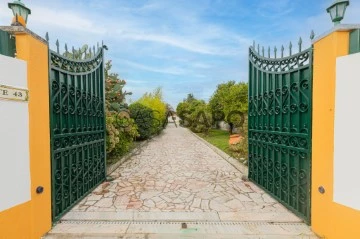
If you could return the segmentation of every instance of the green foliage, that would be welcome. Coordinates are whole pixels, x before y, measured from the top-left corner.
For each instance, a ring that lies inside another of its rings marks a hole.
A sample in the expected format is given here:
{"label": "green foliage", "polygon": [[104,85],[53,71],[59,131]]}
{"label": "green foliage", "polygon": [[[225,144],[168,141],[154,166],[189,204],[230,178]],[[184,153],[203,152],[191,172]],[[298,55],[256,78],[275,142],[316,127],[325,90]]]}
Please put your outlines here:
{"label": "green foliage", "polygon": [[126,95],[132,94],[128,92],[123,92],[123,88],[126,84],[125,80],[120,79],[118,75],[114,73],[110,73],[111,66],[111,61],[107,61],[105,68],[105,79],[106,121],[106,131],[107,135],[106,142],[107,162],[108,164],[116,162],[117,158],[125,154],[129,151],[132,144],[135,138],[139,135],[137,130],[137,126],[134,120],[130,118],[129,110],[125,103],[125,99]]}
{"label": "green foliage", "polygon": [[156,134],[160,133],[163,128],[164,123],[165,123],[167,112],[167,104],[163,101],[162,96],[162,92],[161,88],[157,88],[151,93],[146,93],[136,102],[143,105],[149,108],[153,111],[153,116],[154,118],[152,122],[151,133],[152,134]]}
{"label": "green foliage", "polygon": [[229,134],[227,131],[216,129],[211,129],[207,135],[202,133],[198,134],[199,136],[203,138],[210,143],[229,155],[238,160],[242,163],[247,164],[247,137],[241,141],[241,143],[235,145],[229,146]]}
{"label": "green foliage", "polygon": [[189,103],[184,101],[178,104],[176,110],[177,115],[180,117],[180,121],[179,122],[181,126],[188,126],[188,122],[185,121],[186,117],[189,113],[187,112],[191,112],[189,110],[190,105]]}
{"label": "green foliage", "polygon": [[231,123],[236,127],[240,128],[240,135],[245,138],[241,142],[230,147],[233,156],[238,159],[243,158],[248,159],[248,147],[247,124],[248,100],[248,83],[237,83],[234,81],[231,81],[218,85],[216,90],[212,96],[209,102],[209,106],[211,109],[212,114],[216,114],[216,112],[223,112],[225,116],[224,122]]}
{"label": "green foliage", "polygon": [[230,82],[219,84],[216,90],[212,96],[209,102],[209,106],[211,110],[212,114],[216,114],[216,112],[223,112],[225,116],[225,122],[229,123],[233,123],[235,127],[243,126],[244,118],[240,115],[244,114],[245,115],[248,111],[248,83],[237,83],[234,81],[228,81]]}
{"label": "green foliage", "polygon": [[243,162],[246,166],[247,165],[248,157],[248,134],[247,127],[248,129],[247,119],[246,119],[242,129],[241,132],[241,136],[244,137],[240,142],[234,145],[231,145],[230,149],[232,152],[233,157],[240,159],[244,159],[243,160],[242,164]]}
{"label": "green foliage", "polygon": [[191,114],[189,115],[191,120],[191,124],[190,129],[194,132],[199,133],[203,133],[207,134],[209,131],[211,127],[212,123],[211,114],[205,102],[200,100],[193,100],[191,104],[190,105]]}
{"label": "green foliage", "polygon": [[217,147],[226,153],[230,155],[232,153],[229,148],[229,133],[226,131],[221,130],[217,129],[211,129],[207,135],[203,134],[197,134],[200,136],[210,143]]}
{"label": "green foliage", "polygon": [[136,102],[136,103],[131,104],[129,108],[130,112],[130,116],[132,120],[133,119],[136,124],[137,125],[139,134],[138,139],[148,139],[152,135],[154,131],[153,127],[154,123],[154,117],[153,110],[150,108],[140,103]]}
{"label": "green foliage", "polygon": [[[237,83],[234,81],[229,81],[229,82],[218,85],[208,104],[201,100],[196,99],[193,94],[188,94],[186,99],[177,105],[176,112],[181,119],[180,121],[180,125],[188,127],[193,131],[199,134],[211,143],[222,149],[223,151],[236,158],[242,160],[242,163],[247,163],[248,157],[248,128],[247,123],[248,101],[248,83]],[[243,140],[239,143],[235,145],[229,146],[229,133],[226,131],[212,129],[211,125],[222,120],[230,124],[239,129]]]}
{"label": "green foliage", "polygon": [[116,111],[118,112],[123,110],[127,108],[127,106],[125,102],[126,95],[130,95],[133,93],[129,92],[123,91],[123,87],[125,86],[126,82],[125,80],[119,78],[119,75],[115,73],[110,73],[110,70],[112,66],[110,61],[108,61],[105,66],[105,92],[106,106],[107,110]]}
{"label": "green foliage", "polygon": [[116,162],[117,158],[127,153],[132,145],[133,141],[138,135],[137,126],[127,111],[119,112],[112,111],[108,111],[106,114],[106,128],[107,136],[106,140],[107,146],[107,157],[108,163]]}
{"label": "green foliage", "polygon": [[184,99],[184,102],[186,102],[190,103],[195,100],[196,100],[196,99],[192,93],[190,93],[188,94],[186,99]]}
{"label": "green foliage", "polygon": [[[96,53],[95,53],[93,48],[90,47],[86,44],[77,50],[75,49],[72,50],[74,51],[65,51],[63,54],[65,57],[79,60],[88,59],[94,57]],[[91,53],[90,55],[90,51],[92,51]]]}
{"label": "green foliage", "polygon": [[196,99],[192,94],[188,94],[188,96],[183,102],[179,103],[176,110],[178,115],[181,119],[180,124],[183,126],[188,127],[194,132],[199,133],[203,133],[207,134],[210,129],[212,124],[212,120],[211,113],[205,101]]}

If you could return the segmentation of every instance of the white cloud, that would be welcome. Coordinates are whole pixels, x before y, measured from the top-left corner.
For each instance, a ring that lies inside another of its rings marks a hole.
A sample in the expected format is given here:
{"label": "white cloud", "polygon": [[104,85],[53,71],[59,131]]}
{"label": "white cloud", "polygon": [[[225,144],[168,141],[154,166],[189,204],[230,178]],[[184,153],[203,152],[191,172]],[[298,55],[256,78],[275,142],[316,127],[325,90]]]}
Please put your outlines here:
{"label": "white cloud", "polygon": [[186,75],[187,73],[187,72],[180,68],[176,67],[153,67],[141,64],[127,60],[123,59],[116,59],[119,61],[127,65],[128,66],[143,70],[147,71],[160,73],[164,74],[177,75]]}
{"label": "white cloud", "polygon": [[82,13],[67,10],[63,11],[55,10],[44,7],[33,6],[32,8],[33,14],[30,18],[32,22],[36,23],[36,25],[40,25],[43,27],[53,28],[52,27],[70,30],[71,31],[79,31],[96,34],[106,34],[106,29],[99,27],[96,22],[90,20],[80,14]]}
{"label": "white cloud", "polygon": [[200,44],[194,41],[183,39],[180,37],[174,37],[169,35],[155,34],[150,33],[128,32],[124,31],[118,36],[124,39],[140,41],[146,41],[160,43],[183,49],[189,51],[204,54],[216,55],[221,53],[219,52],[211,46],[207,46],[203,44]]}
{"label": "white cloud", "polygon": [[264,1],[260,4],[259,5],[257,9],[257,12],[260,16],[268,18],[279,18],[290,13],[294,11],[294,8],[291,7],[291,1],[289,0],[277,0],[276,2],[272,1]]}
{"label": "white cloud", "polygon": [[[27,4],[32,10],[32,14],[29,18],[29,22],[28,27],[39,32],[39,35],[43,35],[47,31],[51,32],[50,36],[58,36],[57,32],[61,32],[61,39],[71,39],[71,36],[75,34],[86,42],[88,42],[89,34],[101,37],[112,38],[112,41],[126,40],[131,41],[149,42],[172,47],[199,54],[209,55],[230,56],[238,54],[239,49],[236,45],[250,42],[247,38],[227,30],[220,26],[200,21],[196,15],[196,9],[185,9],[181,6],[177,8],[166,2],[155,1],[136,7],[129,7],[118,5],[112,7],[120,13],[114,17],[114,15],[104,16],[98,9],[103,10],[103,6],[93,1],[89,3],[92,8],[81,8],[82,3],[76,3],[79,4],[70,10],[64,6],[64,2],[53,1],[47,5],[43,3],[40,6],[40,1],[35,1],[31,4]],[[156,16],[159,12],[163,12],[167,6],[167,14],[171,14],[173,19],[165,24],[162,19]],[[177,24],[177,30],[171,27],[172,24]],[[109,2],[104,2],[104,6],[109,6]],[[11,16],[10,9],[7,14]],[[1,8],[0,13],[5,12]],[[153,16],[147,16],[147,14],[153,14]]]}

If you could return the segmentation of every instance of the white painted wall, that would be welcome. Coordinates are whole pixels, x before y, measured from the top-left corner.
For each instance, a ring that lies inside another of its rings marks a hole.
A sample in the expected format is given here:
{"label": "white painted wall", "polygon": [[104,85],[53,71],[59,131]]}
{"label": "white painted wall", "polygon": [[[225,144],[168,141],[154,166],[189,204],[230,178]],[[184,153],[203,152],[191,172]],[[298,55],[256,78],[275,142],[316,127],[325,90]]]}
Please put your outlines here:
{"label": "white painted wall", "polygon": [[337,58],[336,91],[335,116],[334,163],[334,193],[333,198],[335,202],[360,211],[360,122],[360,111],[359,107],[360,99],[360,53]]}
{"label": "white painted wall", "polygon": [[[0,211],[8,209],[22,203],[29,201],[31,198],[30,180],[29,135],[29,128],[28,103],[0,99]],[[20,60],[13,58],[0,55],[0,85],[4,85],[27,89],[27,66],[25,61]]]}

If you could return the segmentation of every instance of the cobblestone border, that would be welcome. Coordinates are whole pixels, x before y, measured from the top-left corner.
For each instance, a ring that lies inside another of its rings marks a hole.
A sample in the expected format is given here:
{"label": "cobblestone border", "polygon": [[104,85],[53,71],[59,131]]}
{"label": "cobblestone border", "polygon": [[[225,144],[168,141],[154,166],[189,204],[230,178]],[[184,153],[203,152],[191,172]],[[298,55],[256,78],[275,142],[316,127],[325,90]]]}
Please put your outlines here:
{"label": "cobblestone border", "polygon": [[164,133],[164,130],[161,131],[161,132],[157,134],[152,136],[148,139],[141,142],[133,149],[129,152],[120,158],[119,161],[109,166],[107,166],[106,171],[106,175],[108,176],[124,163],[133,156],[139,153],[140,153],[141,149],[142,148],[155,138],[159,137],[160,136]]}
{"label": "cobblestone border", "polygon": [[204,139],[199,136],[190,130],[191,129],[186,128],[188,131],[201,141],[216,153],[224,159],[235,168],[239,171],[245,176],[247,177],[248,175],[248,167],[239,162],[238,160],[230,156],[215,146],[208,142]]}
{"label": "cobblestone border", "polygon": [[149,139],[139,143],[136,147],[129,152],[123,156],[115,163],[109,166],[107,166],[106,171],[106,175],[108,176],[124,163],[133,156],[140,152],[142,147],[143,147],[148,144],[151,139]]}

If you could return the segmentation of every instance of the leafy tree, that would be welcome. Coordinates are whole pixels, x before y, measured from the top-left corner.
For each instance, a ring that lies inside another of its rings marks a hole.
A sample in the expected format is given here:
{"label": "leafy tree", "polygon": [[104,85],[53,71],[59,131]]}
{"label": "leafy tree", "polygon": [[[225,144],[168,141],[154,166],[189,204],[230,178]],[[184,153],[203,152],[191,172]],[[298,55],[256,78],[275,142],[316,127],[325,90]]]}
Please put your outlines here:
{"label": "leafy tree", "polygon": [[138,128],[139,136],[138,134],[138,139],[146,139],[150,138],[154,131],[153,127],[154,123],[154,117],[153,110],[150,108],[140,103],[136,102],[132,104],[131,104],[129,108],[130,110],[130,115],[131,117],[135,122]]}
{"label": "leafy tree", "polygon": [[205,101],[196,99],[192,94],[188,94],[188,96],[183,102],[179,103],[176,110],[178,115],[181,119],[180,123],[182,126],[189,127],[193,132],[200,133],[208,133],[210,129],[212,124],[212,120],[211,113]]}
{"label": "leafy tree", "polygon": [[186,102],[190,103],[194,100],[196,100],[193,94],[191,93],[188,94],[186,99],[184,99],[184,102]]}
{"label": "leafy tree", "polygon": [[152,134],[155,134],[160,132],[163,128],[163,126],[166,120],[167,110],[166,104],[163,100],[162,94],[162,90],[159,86],[151,93],[145,93],[137,102],[149,108],[153,111],[153,116],[154,118],[152,126]]}
{"label": "leafy tree", "polygon": [[125,99],[127,95],[132,95],[132,92],[123,91],[123,87],[125,86],[126,82],[125,80],[119,78],[119,75],[116,73],[111,73],[110,71],[112,66],[111,61],[108,61],[105,65],[105,92],[106,106],[108,110],[113,111],[118,111],[118,112],[127,107],[125,103]]}
{"label": "leafy tree", "polygon": [[[223,120],[229,124],[235,127],[242,127],[245,120],[246,114],[248,111],[248,84],[240,82],[239,84],[234,81],[230,81],[218,85],[216,90],[212,96],[209,102],[209,106],[214,117],[214,120],[220,121]],[[221,117],[217,116],[221,115]]]}
{"label": "leafy tree", "polygon": [[131,120],[127,105],[125,103],[125,99],[126,95],[130,95],[130,92],[123,91],[123,88],[126,84],[125,80],[120,79],[118,75],[110,72],[112,66],[110,61],[108,61],[105,66],[105,90],[106,112],[106,129],[107,135],[106,142],[107,162],[108,164],[116,162],[118,158],[128,152],[134,140],[138,135],[137,126],[132,118]]}

